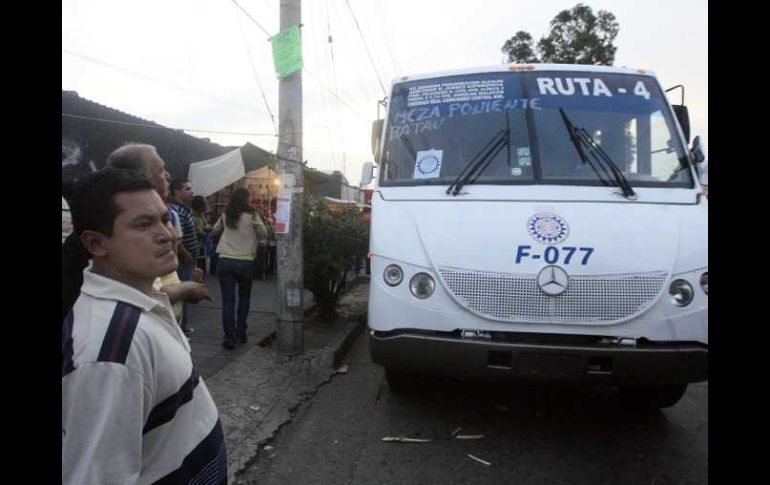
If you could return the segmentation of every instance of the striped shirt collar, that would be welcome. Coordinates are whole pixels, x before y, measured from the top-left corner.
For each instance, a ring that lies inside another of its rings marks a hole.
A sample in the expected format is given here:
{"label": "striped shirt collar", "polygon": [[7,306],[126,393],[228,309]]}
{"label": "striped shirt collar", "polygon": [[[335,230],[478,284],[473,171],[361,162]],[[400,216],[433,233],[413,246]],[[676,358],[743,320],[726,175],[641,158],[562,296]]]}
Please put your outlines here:
{"label": "striped shirt collar", "polygon": [[121,301],[137,307],[148,312],[152,311],[158,307],[164,308],[173,315],[171,305],[166,293],[156,292],[151,296],[147,295],[132,287],[116,280],[94,273],[91,268],[86,268],[83,273],[83,283],[80,291],[95,298]]}

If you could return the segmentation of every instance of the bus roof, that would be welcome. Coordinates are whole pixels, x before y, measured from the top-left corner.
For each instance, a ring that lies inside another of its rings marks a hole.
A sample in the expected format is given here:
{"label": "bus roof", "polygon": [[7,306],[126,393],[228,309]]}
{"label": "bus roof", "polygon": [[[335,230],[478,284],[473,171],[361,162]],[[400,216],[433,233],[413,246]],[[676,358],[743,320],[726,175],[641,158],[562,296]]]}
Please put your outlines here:
{"label": "bus roof", "polygon": [[456,75],[501,72],[564,71],[630,74],[637,75],[643,75],[655,77],[655,75],[652,71],[645,69],[638,69],[623,67],[589,65],[567,64],[504,64],[499,65],[440,71],[397,77],[392,80],[393,85],[401,82],[437,78]]}

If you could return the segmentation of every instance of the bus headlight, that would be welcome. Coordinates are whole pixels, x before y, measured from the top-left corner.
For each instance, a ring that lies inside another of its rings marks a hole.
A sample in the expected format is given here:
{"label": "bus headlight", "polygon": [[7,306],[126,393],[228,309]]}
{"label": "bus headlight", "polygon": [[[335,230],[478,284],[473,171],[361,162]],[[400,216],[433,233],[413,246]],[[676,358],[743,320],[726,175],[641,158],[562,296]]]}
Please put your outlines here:
{"label": "bus headlight", "polygon": [[704,272],[700,279],[700,284],[702,289],[707,296],[708,294],[708,272]]}
{"label": "bus headlight", "polygon": [[410,279],[410,290],[414,296],[420,299],[425,299],[431,296],[435,289],[435,283],[431,276],[425,273],[417,273]]}
{"label": "bus headlight", "polygon": [[384,271],[384,279],[387,284],[391,286],[396,286],[400,284],[403,278],[403,270],[397,265],[393,264],[386,267]]}
{"label": "bus headlight", "polygon": [[677,279],[670,284],[669,292],[672,297],[672,301],[676,306],[683,307],[687,306],[688,304],[692,302],[694,295],[693,289],[689,282],[683,279]]}

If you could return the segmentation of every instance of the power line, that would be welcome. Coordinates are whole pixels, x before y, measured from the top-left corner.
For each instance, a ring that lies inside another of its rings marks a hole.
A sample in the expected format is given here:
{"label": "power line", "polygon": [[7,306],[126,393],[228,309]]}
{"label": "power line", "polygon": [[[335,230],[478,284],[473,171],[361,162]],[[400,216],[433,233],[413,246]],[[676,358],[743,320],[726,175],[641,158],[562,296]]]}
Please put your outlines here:
{"label": "power line", "polygon": [[[386,15],[383,15],[383,21],[380,25],[385,41],[386,46],[392,63],[394,68],[394,76],[397,76],[401,71],[396,60],[391,47],[387,32],[387,29],[385,25],[385,21]],[[385,8],[386,3],[382,3],[382,7]]]}
{"label": "power line", "polygon": [[243,40],[247,52],[247,56],[258,88],[261,94],[266,108],[270,117],[276,136],[278,133],[274,116],[272,111],[269,105],[263,88],[258,75],[252,58],[251,53],[248,42],[245,36],[241,27],[240,23],[238,22],[239,31]]}
{"label": "power line", "polygon": [[271,37],[271,33],[270,35],[267,30],[262,27],[241,5],[235,0],[231,0],[247,17],[269,37]]}
{"label": "power line", "polygon": [[383,96],[387,96],[386,90],[381,80],[375,64],[372,57],[366,42],[361,29],[350,4],[349,4],[348,0],[345,0],[346,5],[347,5],[350,12],[361,37],[364,46],[372,66],[377,78],[377,80],[383,92]]}
{"label": "power line", "polygon": [[246,132],[233,132],[206,130],[183,128],[174,128],[158,125],[130,122],[115,120],[71,114],[62,112],[61,115],[64,117],[109,123],[126,125],[167,130],[176,131],[194,132],[229,135],[255,136],[278,137],[274,134]]}
{"label": "power line", "polygon": [[277,127],[275,122],[275,118],[273,113],[269,106],[267,98],[258,76],[256,69],[253,62],[249,48],[246,42],[247,53],[252,70],[259,90],[261,94],[266,108],[271,119],[276,136],[278,135],[277,131]]}
{"label": "power line", "polygon": [[[377,98],[378,96],[376,92],[377,87],[375,82],[374,91],[375,93],[373,97],[368,89],[372,87],[369,82],[371,78],[366,77],[366,72],[361,69],[353,69],[352,72],[363,96],[361,99]],[[339,39],[335,39],[338,46],[356,46],[361,44],[354,38],[350,39],[347,38],[348,32],[344,29],[340,28],[339,31]],[[337,2],[333,2],[331,5],[337,17],[340,19],[348,14],[338,10]],[[355,65],[358,59],[351,59],[350,65]],[[355,56],[358,52],[350,49],[349,53]],[[352,79],[351,75],[349,74],[345,78]]]}
{"label": "power line", "polygon": [[[318,86],[322,101],[324,106],[324,110],[329,118],[331,117],[331,111],[330,106],[332,102],[331,98],[328,93],[324,91],[319,82]],[[328,136],[327,139],[329,143],[330,154],[334,166],[336,167],[336,161],[334,153],[334,144],[332,136]],[[319,60],[318,51],[316,42],[310,42],[315,60],[315,65],[320,67],[321,63]],[[312,8],[308,10],[310,18],[310,23],[313,27],[321,24],[321,21],[316,22],[312,17],[314,17],[314,11]],[[319,17],[323,16],[320,11],[322,7],[322,2],[315,2],[315,5],[319,5]]]}
{"label": "power line", "polygon": [[[330,56],[332,65],[332,69],[334,88],[334,92],[337,98],[335,117],[337,131],[337,135],[339,138],[343,156],[343,160],[345,148],[340,126],[340,105],[338,93],[338,84],[336,70],[336,65],[334,57],[333,42],[333,38],[331,34],[330,23],[330,14],[328,0],[327,1],[326,5],[327,7],[327,23],[328,43],[330,51]],[[335,168],[336,166],[336,160],[335,162]]]}
{"label": "power line", "polygon": [[319,84],[336,98],[352,112],[358,115],[367,120],[371,118],[362,114],[358,111],[350,106],[344,99],[335,94],[333,90],[327,86],[314,74],[310,71],[303,65],[302,69],[313,77]]}
{"label": "power line", "polygon": [[141,73],[109,63],[105,61],[81,54],[62,48],[62,52],[68,55],[105,67],[116,70],[157,83],[164,85],[189,94],[193,94],[210,100],[220,104],[248,111],[254,111],[262,113],[262,111],[252,107],[246,108],[242,105],[233,103],[193,90],[184,87],[168,81]]}

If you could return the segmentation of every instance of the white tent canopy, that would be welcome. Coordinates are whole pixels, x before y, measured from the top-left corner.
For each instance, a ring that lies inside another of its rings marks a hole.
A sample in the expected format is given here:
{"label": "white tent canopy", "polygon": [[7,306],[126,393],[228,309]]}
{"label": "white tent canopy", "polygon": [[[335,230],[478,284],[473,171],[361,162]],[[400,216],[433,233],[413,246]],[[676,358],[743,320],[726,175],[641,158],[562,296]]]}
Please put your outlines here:
{"label": "white tent canopy", "polygon": [[239,148],[220,156],[212,159],[190,164],[189,167],[188,178],[193,188],[195,194],[206,197],[237,181],[245,176],[245,169],[240,149]]}

